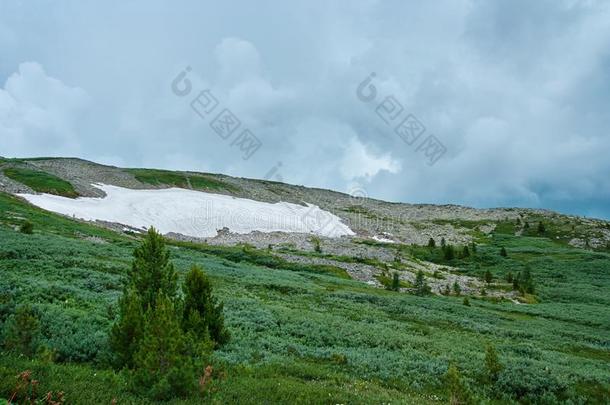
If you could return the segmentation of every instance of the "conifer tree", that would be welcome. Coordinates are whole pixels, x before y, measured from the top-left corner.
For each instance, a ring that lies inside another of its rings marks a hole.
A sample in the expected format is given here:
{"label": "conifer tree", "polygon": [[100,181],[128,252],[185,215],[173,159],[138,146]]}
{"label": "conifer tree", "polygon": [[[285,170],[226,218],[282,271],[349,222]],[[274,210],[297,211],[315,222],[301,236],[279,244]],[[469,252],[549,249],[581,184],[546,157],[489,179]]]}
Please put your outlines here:
{"label": "conifer tree", "polygon": [[446,376],[448,392],[449,396],[449,404],[454,405],[462,404],[468,402],[468,393],[466,388],[462,380],[461,374],[458,369],[454,364],[450,364],[448,368]]}
{"label": "conifer tree", "polygon": [[170,254],[166,247],[164,238],[152,227],[151,227],[142,243],[134,252],[134,259],[130,276],[130,283],[140,297],[142,307],[143,311],[155,306],[155,299],[159,292],[165,295],[171,299],[175,299],[177,288],[177,276],[172,263],[170,261]]}
{"label": "conifer tree", "polygon": [[446,261],[450,261],[454,259],[455,257],[455,251],[453,246],[451,245],[446,245],[445,249],[444,250],[444,258]]}
{"label": "conifer tree", "polygon": [[184,301],[182,317],[182,327],[185,332],[192,332],[201,340],[208,338],[212,339],[218,346],[222,345],[229,340],[229,333],[224,327],[223,304],[216,301],[212,294],[212,287],[208,277],[199,266],[193,266],[187,275],[183,285]]}
{"label": "conifer tree", "polygon": [[500,362],[496,351],[494,347],[489,343],[486,348],[485,363],[486,374],[487,379],[491,382],[497,381],[499,375],[503,368],[503,366]]}
{"label": "conifer tree", "polygon": [[544,234],[545,232],[545,227],[542,221],[541,220],[538,224],[537,230],[538,234]]}
{"label": "conifer tree", "polygon": [[419,270],[416,276],[415,286],[416,292],[417,295],[422,296],[429,294],[431,291],[431,289],[427,283],[425,279],[424,274],[422,270]]}
{"label": "conifer tree", "polygon": [[453,285],[453,290],[456,295],[459,296],[461,295],[461,288],[458,282],[456,280]]}
{"label": "conifer tree", "polygon": [[392,283],[390,289],[394,291],[399,291],[400,289],[400,283],[399,276],[397,272],[394,272],[393,274]]}
{"label": "conifer tree", "polygon": [[507,257],[507,252],[505,248],[503,247],[501,247],[500,254],[503,257]]}
{"label": "conifer tree", "polygon": [[32,308],[28,305],[23,305],[18,307],[13,315],[9,317],[5,325],[5,335],[4,346],[8,349],[29,357],[35,354],[37,347],[39,334],[40,330],[38,317]]}
{"label": "conifer tree", "polygon": [[493,278],[493,277],[492,273],[488,270],[487,269],[484,275],[485,282],[488,284],[492,282]]}
{"label": "conifer tree", "polygon": [[164,294],[159,294],[155,299],[156,305],[147,311],[145,317],[144,332],[140,342],[139,348],[134,357],[134,362],[136,370],[134,374],[136,385],[146,388],[150,396],[158,400],[164,400],[176,396],[185,396],[194,390],[196,380],[195,375],[194,360],[190,353],[187,340],[181,329],[172,300]]}
{"label": "conifer tree", "polygon": [[470,252],[468,247],[466,244],[463,248],[462,254],[462,258],[466,258],[470,256]]}
{"label": "conifer tree", "polygon": [[430,238],[428,242],[428,247],[431,248],[435,248],[436,244],[435,245],[435,240],[432,238]]}
{"label": "conifer tree", "polygon": [[143,334],[144,324],[144,313],[139,295],[131,288],[126,288],[122,296],[119,300],[119,318],[112,328],[109,337],[109,343],[115,358],[114,361],[117,368],[125,367],[130,368],[134,367],[133,356],[139,346],[140,340]]}

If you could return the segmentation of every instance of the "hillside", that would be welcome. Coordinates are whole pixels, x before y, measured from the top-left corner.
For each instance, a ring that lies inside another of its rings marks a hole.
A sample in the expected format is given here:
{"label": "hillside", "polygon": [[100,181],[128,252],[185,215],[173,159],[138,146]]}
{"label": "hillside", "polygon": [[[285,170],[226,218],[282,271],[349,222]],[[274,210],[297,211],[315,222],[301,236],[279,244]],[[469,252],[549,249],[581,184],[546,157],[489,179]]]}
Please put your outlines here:
{"label": "hillside", "polygon": [[[310,205],[320,208],[312,217],[321,223],[303,232],[235,232],[236,228],[219,226],[217,236],[200,236],[174,232],[167,235],[172,258],[181,278],[194,262],[204,266],[223,305],[231,341],[213,354],[213,383],[203,396],[211,403],[447,403],[449,394],[446,376],[449,364],[456,364],[473,402],[510,403],[601,403],[610,401],[610,222],[570,216],[542,210],[506,208],[480,210],[466,207],[391,203],[269,181],[237,178],[217,174],[108,167],[77,159],[0,159],[0,319],[4,326],[18,305],[31,304],[40,316],[40,341],[46,352],[29,358],[6,351],[0,358],[0,398],[10,398],[18,373],[29,368],[40,382],[40,392],[63,390],[69,403],[150,403],[127,386],[128,375],[109,367],[107,333],[117,316],[116,303],[143,229],[135,224],[53,213],[27,203],[28,195],[44,193],[75,201],[107,197],[101,184],[123,189],[147,191],[174,188],[232,198],[235,202],[248,201],[291,209],[300,218],[311,214]],[[504,367],[496,382],[484,380],[485,346],[494,346]],[[351,231],[330,238],[324,229],[329,218],[336,218]],[[532,275],[535,290],[516,289],[510,279],[526,272]],[[432,294],[418,294],[417,275],[420,271]],[[33,234],[18,231],[26,221],[33,225]],[[193,396],[173,403],[195,403],[202,399]],[[399,279],[398,291],[392,291],[394,273]],[[206,219],[206,213],[193,211],[193,218]],[[248,215],[235,221],[247,223]]]}

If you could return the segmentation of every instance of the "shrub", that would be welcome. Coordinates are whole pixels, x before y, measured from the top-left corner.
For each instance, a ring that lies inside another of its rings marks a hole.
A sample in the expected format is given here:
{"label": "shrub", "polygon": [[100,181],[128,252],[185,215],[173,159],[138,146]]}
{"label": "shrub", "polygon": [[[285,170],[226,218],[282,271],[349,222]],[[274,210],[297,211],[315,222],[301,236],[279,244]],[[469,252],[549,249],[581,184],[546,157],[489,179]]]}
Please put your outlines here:
{"label": "shrub", "polygon": [[493,279],[492,273],[488,270],[486,270],[484,274],[484,279],[487,284],[491,283]]}
{"label": "shrub", "polygon": [[494,386],[495,391],[500,395],[507,395],[520,402],[525,403],[540,403],[544,397],[546,403],[559,403],[566,396],[568,388],[567,384],[558,380],[554,375],[547,371],[538,371],[531,365],[522,364],[507,366],[504,370],[499,373],[498,379]]}
{"label": "shrub", "polygon": [[470,302],[468,297],[464,297],[463,301],[463,305],[468,306],[470,306]]}
{"label": "shrub", "polygon": [[545,227],[544,223],[541,220],[538,224],[537,230],[538,234],[544,234],[546,230]]}
{"label": "shrub", "polygon": [[455,257],[455,250],[453,246],[451,245],[446,245],[444,249],[443,250],[444,254],[444,258],[446,261],[450,261],[454,259]]}
{"label": "shrub", "polygon": [[432,238],[430,238],[428,242],[428,247],[433,248],[435,248],[436,244],[435,245],[435,240]]}
{"label": "shrub", "polygon": [[29,357],[35,354],[37,349],[40,330],[38,316],[29,305],[23,305],[18,307],[14,315],[9,317],[5,330],[4,346],[9,350],[23,354]]}
{"label": "shrub", "polygon": [[317,253],[322,253],[321,244],[321,240],[317,237],[312,237],[311,240],[314,246],[314,251]]}
{"label": "shrub", "polygon": [[20,225],[19,230],[21,233],[28,234],[33,234],[33,231],[34,227],[33,223],[29,221],[25,221]]}
{"label": "shrub", "polygon": [[507,252],[505,248],[503,247],[501,247],[500,251],[500,255],[503,257],[507,257]]}

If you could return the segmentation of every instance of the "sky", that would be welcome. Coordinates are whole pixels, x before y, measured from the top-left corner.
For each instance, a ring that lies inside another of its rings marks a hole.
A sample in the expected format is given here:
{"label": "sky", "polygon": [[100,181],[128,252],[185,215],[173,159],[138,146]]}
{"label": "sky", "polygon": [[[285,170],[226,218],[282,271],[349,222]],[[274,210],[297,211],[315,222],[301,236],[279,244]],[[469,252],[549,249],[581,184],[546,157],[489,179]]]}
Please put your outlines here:
{"label": "sky", "polygon": [[5,0],[0,3],[0,157],[73,156],[111,165],[204,171],[333,189],[357,195],[411,203],[459,204],[477,207],[532,207],[610,219],[610,2],[553,0],[350,1],[149,1]]}

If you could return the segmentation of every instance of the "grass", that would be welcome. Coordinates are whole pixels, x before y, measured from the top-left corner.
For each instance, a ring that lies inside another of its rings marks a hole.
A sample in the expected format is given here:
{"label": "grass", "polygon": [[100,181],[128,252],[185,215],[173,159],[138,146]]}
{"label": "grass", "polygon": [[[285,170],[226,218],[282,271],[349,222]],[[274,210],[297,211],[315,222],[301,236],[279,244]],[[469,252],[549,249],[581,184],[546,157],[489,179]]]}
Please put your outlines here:
{"label": "grass", "polygon": [[12,167],[2,169],[4,174],[4,175],[11,179],[21,183],[40,193],[47,193],[72,198],[78,197],[78,195],[71,183],[49,173],[22,168]]}
{"label": "grass", "polygon": [[194,174],[189,174],[178,172],[164,170],[148,169],[124,169],[134,175],[137,180],[146,184],[172,186],[183,188],[190,188],[198,190],[222,191],[235,192],[240,191],[237,187],[225,182],[206,175]]}
{"label": "grass", "polygon": [[[461,297],[430,296],[422,297],[374,288],[335,273],[333,269],[291,264],[267,252],[246,246],[228,248],[193,244],[173,243],[169,249],[181,278],[193,263],[201,264],[209,275],[218,298],[224,302],[226,323],[233,336],[228,345],[215,352],[212,362],[215,370],[212,387],[203,398],[196,396],[172,403],[447,403],[448,395],[444,377],[449,363],[455,362],[477,403],[547,402],[600,403],[610,402],[610,320],[607,313],[610,306],[610,255],[567,247],[544,237],[519,237],[497,233],[470,258],[455,261],[463,273],[477,275],[489,268],[497,281],[530,265],[536,284],[537,304],[523,305],[472,298],[469,307],[463,305]],[[109,369],[106,335],[116,316],[116,304],[138,240],[37,209],[19,199],[0,192],[0,322],[6,321],[8,302],[15,304],[30,303],[40,314],[41,342],[56,352],[55,362],[26,358],[7,353],[0,353],[0,398],[10,397],[15,375],[30,368],[41,384],[40,391],[65,390],[67,403],[110,403],[115,397],[118,403],[151,403],[130,391],[126,374]],[[495,385],[484,381],[484,347],[493,343],[504,369]],[[26,218],[34,224],[34,235],[22,234],[13,228]],[[507,247],[507,258],[499,256],[499,246]],[[411,252],[416,255],[429,254],[424,250]]]}

